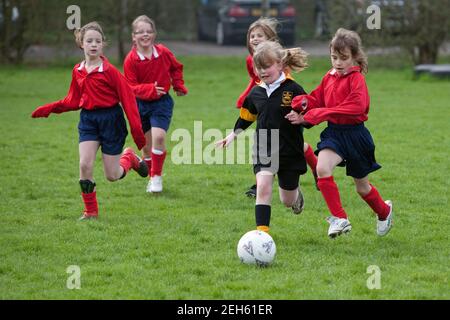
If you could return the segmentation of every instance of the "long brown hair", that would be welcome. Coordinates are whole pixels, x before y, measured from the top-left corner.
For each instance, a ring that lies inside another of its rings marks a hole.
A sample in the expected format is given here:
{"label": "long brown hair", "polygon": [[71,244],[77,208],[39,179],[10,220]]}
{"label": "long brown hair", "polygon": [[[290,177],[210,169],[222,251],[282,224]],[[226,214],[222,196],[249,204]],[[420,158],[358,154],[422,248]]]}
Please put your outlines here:
{"label": "long brown hair", "polygon": [[356,32],[342,28],[339,28],[330,43],[329,47],[335,51],[341,56],[346,48],[350,50],[352,57],[358,64],[361,68],[361,73],[368,73],[368,60],[367,56],[364,51],[362,46],[362,42],[360,36]]}

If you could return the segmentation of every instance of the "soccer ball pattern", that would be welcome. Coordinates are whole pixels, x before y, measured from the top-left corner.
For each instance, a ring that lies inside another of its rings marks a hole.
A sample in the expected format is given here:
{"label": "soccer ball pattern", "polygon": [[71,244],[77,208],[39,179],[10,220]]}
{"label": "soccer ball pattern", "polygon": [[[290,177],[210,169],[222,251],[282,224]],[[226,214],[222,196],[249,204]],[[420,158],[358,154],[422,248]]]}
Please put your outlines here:
{"label": "soccer ball pattern", "polygon": [[237,253],[242,263],[249,264],[255,264],[259,266],[266,266],[270,265],[273,261],[275,257],[276,251],[276,246],[274,241],[271,236],[267,233],[262,231],[256,230],[252,230],[243,235],[239,241],[237,248]]}

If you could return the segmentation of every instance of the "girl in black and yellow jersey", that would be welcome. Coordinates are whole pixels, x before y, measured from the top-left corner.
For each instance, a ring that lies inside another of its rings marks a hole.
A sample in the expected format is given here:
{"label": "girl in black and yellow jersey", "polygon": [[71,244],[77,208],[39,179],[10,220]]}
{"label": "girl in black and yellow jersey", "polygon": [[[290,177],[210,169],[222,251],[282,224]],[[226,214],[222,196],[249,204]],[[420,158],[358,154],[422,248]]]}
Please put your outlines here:
{"label": "girl in black and yellow jersey", "polygon": [[268,232],[270,223],[272,187],[275,173],[278,177],[280,199],[287,207],[291,207],[295,214],[301,213],[304,206],[304,199],[299,187],[299,177],[307,171],[303,147],[303,127],[299,125],[293,125],[284,117],[292,111],[291,103],[294,96],[306,94],[303,89],[290,75],[290,71],[299,72],[307,66],[306,59],[307,54],[301,48],[284,49],[277,42],[267,41],[258,45],[253,56],[253,62],[261,82],[258,86],[254,87],[246,98],[240,110],[240,116],[235,125],[233,132],[224,139],[216,144],[225,147],[229,145],[241,131],[246,130],[256,119],[257,125],[253,158],[254,172],[256,174],[257,188],[255,211],[257,229]]}

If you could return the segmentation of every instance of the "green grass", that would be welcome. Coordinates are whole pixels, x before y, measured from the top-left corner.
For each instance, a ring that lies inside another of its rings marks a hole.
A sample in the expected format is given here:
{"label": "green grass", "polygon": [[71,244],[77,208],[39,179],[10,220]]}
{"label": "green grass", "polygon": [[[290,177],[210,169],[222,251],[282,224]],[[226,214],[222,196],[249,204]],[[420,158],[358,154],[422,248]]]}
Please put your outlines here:
{"label": "green grass", "polygon": [[[77,112],[51,116],[47,119],[31,119],[30,113],[37,105],[63,98],[69,86],[71,72],[69,67],[0,68],[0,111],[1,189],[0,218],[0,299],[449,299],[449,222],[448,214],[450,119],[450,82],[431,79],[412,80],[410,69],[389,70],[373,67],[367,77],[371,98],[370,119],[367,123],[377,145],[376,156],[384,168],[370,176],[384,198],[393,199],[395,207],[394,228],[388,236],[379,239],[375,231],[375,219],[369,208],[356,193],[351,179],[345,176],[344,169],[337,169],[335,177],[353,226],[351,234],[333,241],[327,238],[326,207],[320,193],[315,190],[310,172],[301,178],[307,207],[301,216],[295,216],[281,205],[276,191],[273,198],[271,232],[278,250],[274,266],[262,269],[241,264],[236,256],[236,246],[240,236],[254,227],[254,201],[244,197],[244,191],[255,181],[250,165],[173,165],[169,156],[165,166],[164,193],[158,197],[145,194],[146,180],[132,174],[122,181],[112,184],[105,180],[99,154],[95,169],[100,213],[99,221],[77,222],[82,206],[78,183]],[[177,128],[185,128],[192,132],[195,121],[202,121],[203,129],[216,128],[224,131],[233,127],[237,114],[233,103],[247,82],[243,58],[180,57],[185,66],[185,79],[190,92],[187,97],[175,98],[176,106],[169,136]],[[313,60],[309,69],[295,78],[310,92],[318,83],[328,67],[327,60]],[[71,264],[81,267],[81,290],[66,289],[67,269]],[[379,265],[381,272],[381,290],[369,290],[365,284],[369,276],[366,272],[369,265]],[[316,145],[323,125],[305,131],[305,140]],[[129,137],[126,145],[134,145]]]}

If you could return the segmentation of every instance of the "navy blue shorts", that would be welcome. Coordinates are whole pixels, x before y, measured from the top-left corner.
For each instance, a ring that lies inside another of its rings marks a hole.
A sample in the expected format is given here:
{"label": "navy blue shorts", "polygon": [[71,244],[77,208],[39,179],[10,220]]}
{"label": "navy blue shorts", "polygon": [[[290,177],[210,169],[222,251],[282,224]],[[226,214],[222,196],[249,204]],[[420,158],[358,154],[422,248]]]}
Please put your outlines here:
{"label": "navy blue shorts", "polygon": [[158,100],[152,101],[148,101],[137,99],[137,102],[141,120],[143,132],[145,133],[153,127],[161,128],[167,132],[169,128],[173,112],[174,102],[170,95],[166,94]]}
{"label": "navy blue shorts", "polygon": [[375,161],[375,146],[371,135],[369,131],[364,125],[364,123],[353,125],[340,125],[328,123],[328,127],[320,134],[320,141],[317,146],[316,155],[323,149],[331,149],[345,160],[339,166],[346,166],[346,175],[359,179],[366,177],[370,173],[381,168],[381,166]]}
{"label": "navy blue shorts", "polygon": [[126,137],[128,133],[122,108],[118,105],[113,107],[91,110],[82,109],[80,113],[80,120],[78,125],[79,137],[79,142],[90,141],[96,141],[100,142],[102,153],[109,155],[117,155],[121,154],[125,141]]}

